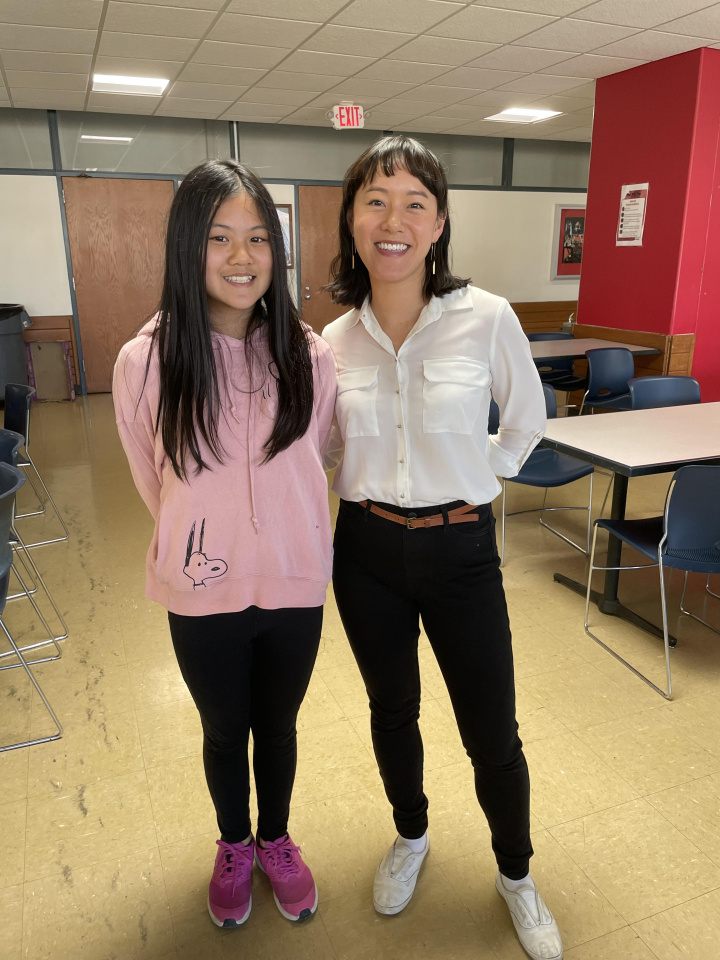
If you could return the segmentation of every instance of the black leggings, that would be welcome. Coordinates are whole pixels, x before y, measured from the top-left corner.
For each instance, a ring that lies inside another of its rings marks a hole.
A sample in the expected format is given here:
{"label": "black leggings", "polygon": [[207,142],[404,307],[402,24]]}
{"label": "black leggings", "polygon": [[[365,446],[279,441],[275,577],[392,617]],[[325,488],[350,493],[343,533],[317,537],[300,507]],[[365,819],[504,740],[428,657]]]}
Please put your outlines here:
{"label": "black leggings", "polygon": [[203,753],[206,779],[215,808],[222,839],[230,843],[242,842],[251,832],[249,804],[250,790],[248,747],[250,731],[253,737],[253,768],[259,813],[257,831],[264,840],[273,841],[286,833],[296,766],[296,717],[309,683],[320,641],[323,607],[268,610],[252,607],[240,612],[196,617],[169,614],[170,631],[180,669],[200,714],[204,733]]}
{"label": "black leggings", "polygon": [[[399,834],[409,839],[420,838],[428,827],[428,802],[423,791],[423,747],[418,725],[421,691],[417,649],[420,617],[447,685],[462,739],[474,767],[476,794],[491,828],[493,849],[501,872],[512,880],[526,876],[532,851],[529,830],[529,776],[515,717],[515,696],[511,636],[494,533],[494,519],[489,505],[480,506],[478,521],[415,530],[372,514],[358,504],[341,501],[335,536],[334,591],[342,621],[366,686],[370,702],[372,738],[376,757]],[[382,507],[398,514],[423,516],[440,512],[439,506],[408,511],[384,503]]]}

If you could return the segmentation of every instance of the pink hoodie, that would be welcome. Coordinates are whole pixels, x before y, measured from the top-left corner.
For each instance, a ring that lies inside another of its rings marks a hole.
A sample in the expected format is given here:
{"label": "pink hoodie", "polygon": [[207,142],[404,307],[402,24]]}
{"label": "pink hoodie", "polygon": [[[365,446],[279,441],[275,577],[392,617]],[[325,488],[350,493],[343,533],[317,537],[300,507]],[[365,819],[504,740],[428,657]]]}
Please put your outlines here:
{"label": "pink hoodie", "polygon": [[153,319],[120,352],[114,369],[113,394],[118,429],[137,489],[156,521],[146,563],[146,596],[177,614],[195,616],[240,611],[252,605],[267,609],[322,606],[331,574],[331,531],[323,453],[332,422],[336,392],[336,374],[332,352],[322,339],[311,333],[314,376],[314,405],[309,429],[304,436],[264,465],[264,445],[271,433],[277,409],[276,381],[269,374],[260,339],[253,368],[255,390],[251,393],[244,341],[213,333],[212,339],[218,374],[221,403],[218,430],[224,461],[221,465],[201,441],[202,456],[211,467],[183,482],[175,474],[154,427],[159,395],[159,365],[154,357],[143,389]]}

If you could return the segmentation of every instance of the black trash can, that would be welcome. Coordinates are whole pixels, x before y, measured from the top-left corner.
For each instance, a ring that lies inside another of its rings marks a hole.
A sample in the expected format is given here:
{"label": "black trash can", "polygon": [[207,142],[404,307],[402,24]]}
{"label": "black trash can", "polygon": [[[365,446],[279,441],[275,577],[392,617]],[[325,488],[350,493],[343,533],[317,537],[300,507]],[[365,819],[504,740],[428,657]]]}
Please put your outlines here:
{"label": "black trash can", "polygon": [[22,336],[22,331],[33,324],[22,304],[0,304],[0,399],[4,396],[5,384],[9,383],[28,384],[28,380],[25,345]]}

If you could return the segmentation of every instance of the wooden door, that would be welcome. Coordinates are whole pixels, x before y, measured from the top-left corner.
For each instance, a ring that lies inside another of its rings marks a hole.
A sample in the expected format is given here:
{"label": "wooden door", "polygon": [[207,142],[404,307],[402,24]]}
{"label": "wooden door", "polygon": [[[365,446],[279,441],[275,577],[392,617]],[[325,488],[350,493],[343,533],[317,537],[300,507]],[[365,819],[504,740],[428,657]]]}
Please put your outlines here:
{"label": "wooden door", "polygon": [[320,289],[330,281],[330,265],[338,249],[338,219],[342,198],[342,189],[338,187],[300,185],[299,191],[300,258],[301,262],[301,305],[304,319],[318,334],[330,322],[347,311],[346,307],[333,304],[328,293]]}
{"label": "wooden door", "polygon": [[89,393],[110,391],[113,366],[121,346],[134,336],[145,320],[157,307],[162,286],[166,221],[174,191],[173,181],[63,177],[65,203],[87,389]]}

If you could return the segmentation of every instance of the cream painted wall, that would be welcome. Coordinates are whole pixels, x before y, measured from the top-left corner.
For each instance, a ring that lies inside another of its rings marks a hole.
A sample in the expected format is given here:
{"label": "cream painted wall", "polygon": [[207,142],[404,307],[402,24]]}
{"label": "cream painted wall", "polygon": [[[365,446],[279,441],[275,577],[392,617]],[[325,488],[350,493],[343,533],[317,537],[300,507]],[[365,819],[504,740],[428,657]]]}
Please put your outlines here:
{"label": "cream painted wall", "polygon": [[58,194],[55,177],[7,175],[0,177],[0,301],[7,303],[23,303],[30,316],[47,316],[71,314],[72,310]]}
{"label": "cream painted wall", "polygon": [[[296,228],[296,212],[294,200],[294,186],[291,184],[266,184],[268,190],[273,199],[277,203],[288,204],[292,204],[292,220],[294,255],[294,263],[297,264],[297,247],[295,230]],[[291,295],[297,304],[297,274],[295,268],[288,270],[288,283]]]}
{"label": "cream painted wall", "polygon": [[574,300],[578,298],[579,280],[550,280],[555,210],[557,204],[568,206],[585,205],[586,194],[570,193],[521,192],[450,190],[450,207],[452,234],[453,273],[462,277],[471,277],[474,284],[511,301],[537,301]]}

